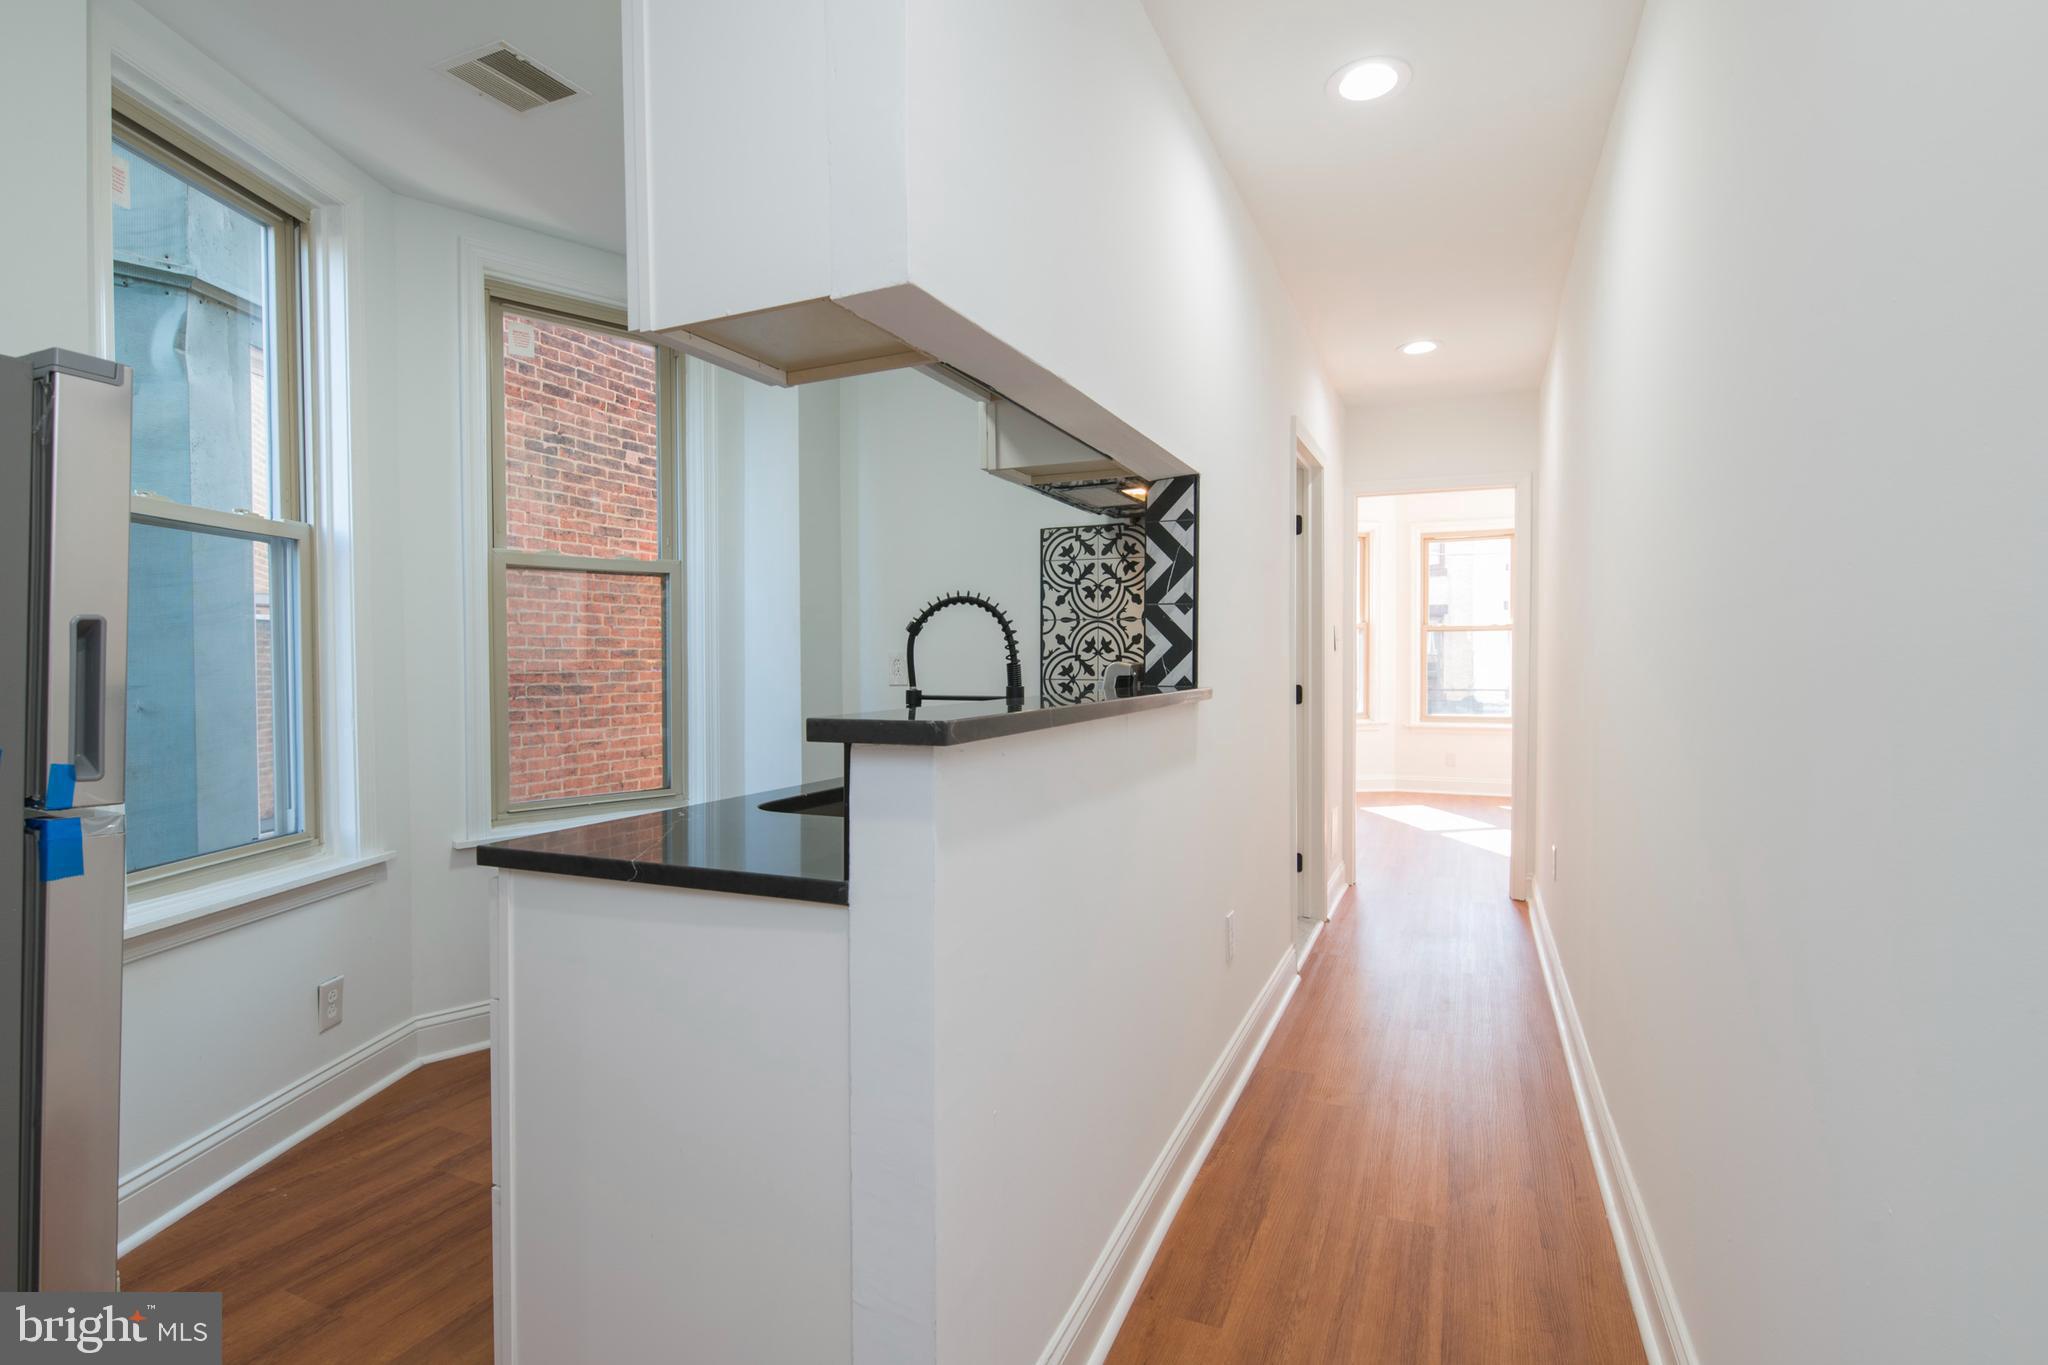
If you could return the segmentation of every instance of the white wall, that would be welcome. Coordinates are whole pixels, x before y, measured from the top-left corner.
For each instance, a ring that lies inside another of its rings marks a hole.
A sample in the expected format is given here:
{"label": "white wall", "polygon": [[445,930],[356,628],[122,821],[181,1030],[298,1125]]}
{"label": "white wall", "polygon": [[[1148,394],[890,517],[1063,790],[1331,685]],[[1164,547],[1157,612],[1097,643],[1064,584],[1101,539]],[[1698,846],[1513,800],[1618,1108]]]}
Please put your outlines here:
{"label": "white wall", "polygon": [[705,657],[689,660],[693,676],[709,684],[686,697],[690,744],[708,750],[689,759],[697,779],[686,787],[689,800],[710,800],[786,786],[803,780],[801,733],[804,708],[803,619],[819,550],[808,544],[805,532],[816,518],[799,506],[803,471],[817,460],[816,442],[802,439],[798,392],[760,384],[694,360],[686,362],[689,415],[685,418],[687,508],[701,499],[712,514],[691,520],[684,531],[690,588],[706,619],[694,621],[684,612],[690,647]]}
{"label": "white wall", "polygon": [[24,0],[6,0],[0,32],[0,124],[11,131],[0,144],[0,181],[11,188],[0,204],[0,259],[7,263],[5,306],[0,308],[0,355],[20,355],[55,345],[90,353],[93,341],[87,156],[94,95],[89,75],[88,14],[85,4],[47,4]]}
{"label": "white wall", "polygon": [[[717,756],[715,781],[698,799],[757,791],[843,772],[841,746],[804,743],[806,717],[900,707],[906,688],[891,681],[892,661],[906,657],[906,625],[921,607],[949,589],[984,593],[1004,608],[1015,625],[1027,694],[1037,694],[1039,653],[1040,529],[1105,521],[989,474],[981,467],[985,406],[917,370],[902,370],[779,390],[706,365],[704,385],[716,410],[705,425],[716,471],[707,490],[720,509],[710,569],[715,580],[707,642],[718,689],[699,722]],[[924,690],[1000,695],[1006,682],[1002,637],[992,618],[970,607],[942,612],[920,635],[917,660]]]}
{"label": "white wall", "polygon": [[[850,709],[847,704],[845,631],[846,595],[843,588],[843,511],[839,384],[819,382],[799,389],[799,527],[802,550],[799,633],[802,641],[801,708],[805,717],[832,714]],[[802,777],[807,781],[843,776],[844,755],[840,745],[802,743]]]}
{"label": "white wall", "polygon": [[1371,705],[1369,718],[1356,720],[1356,790],[1363,792],[1390,791],[1454,792],[1508,796],[1512,777],[1512,732],[1507,726],[1420,720],[1420,537],[1427,532],[1514,529],[1514,489],[1483,489],[1357,498],[1357,531],[1371,534]]}
{"label": "white wall", "polygon": [[1378,493],[1454,486],[1509,485],[1535,471],[1540,448],[1540,398],[1536,392],[1512,391],[1357,404],[1348,407],[1345,418],[1345,460],[1349,485],[1356,493]]}
{"label": "white wall", "polygon": [[[1050,526],[1101,524],[1107,519],[1074,510],[981,469],[985,406],[917,371],[895,371],[840,382],[840,454],[845,475],[842,553],[848,688],[843,709],[870,710],[902,705],[904,688],[890,684],[890,660],[905,656],[905,628],[918,610],[945,591],[984,593],[1002,607],[1015,625],[1027,695],[1037,695],[1039,660],[1040,529]],[[927,691],[1001,694],[1006,681],[1002,636],[993,619],[974,608],[950,608],[921,631],[917,651],[920,688]]]}
{"label": "white wall", "polygon": [[[1245,953],[1266,957],[1267,935],[1291,936],[1289,772],[1293,667],[1286,608],[1292,571],[1293,419],[1324,452],[1338,452],[1341,417],[1267,251],[1138,3],[997,3],[915,0],[908,6],[907,229],[911,281],[1009,350],[1085,399],[1068,418],[1060,394],[1020,377],[1016,396],[1080,435],[1119,424],[1202,473],[1200,644],[1203,683],[1216,687],[1231,739],[1206,755],[1199,780],[1213,801],[1238,813],[1225,860],[1251,885],[1271,879],[1251,903],[1276,907]],[[1341,775],[1341,654],[1333,646],[1321,689],[1327,745],[1325,814],[1346,801]],[[1348,542],[1334,470],[1324,498],[1326,548]],[[1344,601],[1336,554],[1327,554],[1324,601]],[[963,340],[964,360],[998,357]]]}
{"label": "white wall", "polygon": [[2037,510],[2048,501],[2040,393],[2047,366],[2048,90],[2038,77],[2048,9],[2009,0],[1955,10],[1901,0],[1651,0],[1582,230],[1548,382],[1541,481],[1539,889],[1624,1151],[1701,1362],[2012,1361],[2048,1358],[2048,1321],[2030,1307],[2048,1270],[2041,964],[2048,959],[2048,853],[2033,827],[2048,759],[2048,644]]}
{"label": "white wall", "polygon": [[480,834],[472,808],[472,784],[486,780],[466,740],[489,684],[468,651],[481,596],[483,513],[489,494],[485,471],[467,447],[462,366],[474,355],[481,371],[480,336],[466,339],[463,330],[483,317],[467,294],[481,284],[463,275],[463,252],[489,252],[504,274],[535,275],[567,293],[566,280],[582,280],[616,298],[623,293],[623,263],[619,256],[444,207],[393,195],[386,267],[372,275],[372,286],[386,313],[374,376],[380,460],[387,461],[397,485],[373,509],[374,520],[398,531],[391,593],[361,613],[362,630],[400,639],[404,659],[402,764],[409,817],[402,867],[411,902],[415,998],[419,1009],[437,1009],[487,998],[488,874],[454,843]]}

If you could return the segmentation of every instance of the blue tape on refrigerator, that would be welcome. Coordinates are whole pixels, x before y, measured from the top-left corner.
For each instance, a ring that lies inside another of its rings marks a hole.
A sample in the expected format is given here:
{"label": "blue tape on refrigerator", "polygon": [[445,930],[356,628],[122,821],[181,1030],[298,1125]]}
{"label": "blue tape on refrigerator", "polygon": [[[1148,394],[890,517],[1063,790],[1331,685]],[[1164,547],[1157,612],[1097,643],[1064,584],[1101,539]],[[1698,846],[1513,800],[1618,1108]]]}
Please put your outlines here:
{"label": "blue tape on refrigerator", "polygon": [[68,763],[51,763],[49,767],[48,779],[46,783],[44,805],[46,809],[63,810],[71,808],[75,800],[75,765]]}
{"label": "blue tape on refrigerator", "polygon": [[29,821],[37,836],[39,881],[46,883],[82,876],[84,871],[84,849],[82,823],[79,818],[58,818]]}

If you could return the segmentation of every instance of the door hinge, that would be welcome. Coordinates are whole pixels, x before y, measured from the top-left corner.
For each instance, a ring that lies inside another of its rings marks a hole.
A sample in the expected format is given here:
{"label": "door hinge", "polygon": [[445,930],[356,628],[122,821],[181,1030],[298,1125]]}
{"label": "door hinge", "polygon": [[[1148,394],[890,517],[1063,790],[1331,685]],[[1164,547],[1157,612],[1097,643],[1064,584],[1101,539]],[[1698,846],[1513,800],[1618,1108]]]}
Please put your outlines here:
{"label": "door hinge", "polygon": [[1294,688],[1294,698],[1296,706],[1304,703],[1304,690],[1302,684],[1296,684]]}
{"label": "door hinge", "polygon": [[1304,855],[1300,852],[1297,852],[1296,857],[1296,869],[1297,873],[1302,873],[1305,869]]}
{"label": "door hinge", "polygon": [[1304,533],[1304,520],[1301,514],[1296,514],[1295,519],[1295,534],[1298,536]]}

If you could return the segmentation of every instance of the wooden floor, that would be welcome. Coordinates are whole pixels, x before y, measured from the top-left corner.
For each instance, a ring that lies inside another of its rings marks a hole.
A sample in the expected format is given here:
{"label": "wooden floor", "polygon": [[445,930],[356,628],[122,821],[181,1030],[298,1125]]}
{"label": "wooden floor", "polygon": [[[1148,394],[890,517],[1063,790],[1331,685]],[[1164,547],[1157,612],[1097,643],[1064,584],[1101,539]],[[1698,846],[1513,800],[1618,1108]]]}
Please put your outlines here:
{"label": "wooden floor", "polygon": [[477,1053],[422,1067],[217,1197],[121,1260],[124,1290],[215,1290],[223,1293],[224,1361],[351,1365],[421,1362],[487,1365],[492,1355],[489,1054]]}
{"label": "wooden floor", "polygon": [[1168,1233],[1109,1357],[1110,1365],[1203,1365],[1208,1362],[1384,1362],[1388,1365],[1603,1365],[1644,1360],[1523,909],[1506,897],[1506,800],[1407,795],[1361,797],[1358,892],[1323,932],[1292,1002]]}

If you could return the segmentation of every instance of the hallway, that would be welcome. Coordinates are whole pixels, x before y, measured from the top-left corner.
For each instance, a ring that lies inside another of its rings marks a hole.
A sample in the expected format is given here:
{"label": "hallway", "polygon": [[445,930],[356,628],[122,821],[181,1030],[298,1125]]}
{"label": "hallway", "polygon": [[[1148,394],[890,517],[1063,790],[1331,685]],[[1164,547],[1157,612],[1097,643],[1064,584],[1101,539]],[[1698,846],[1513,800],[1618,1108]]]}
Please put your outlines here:
{"label": "hallway", "polygon": [[1222,1362],[1445,1362],[1451,1365],[1597,1365],[1644,1360],[1523,908],[1506,898],[1505,799],[1379,794],[1359,798],[1360,886],[1324,931],[1291,1004],[1167,1235],[1109,1357],[1111,1365]]}

